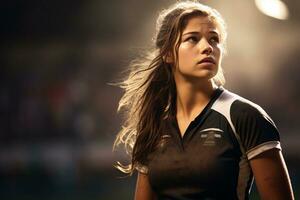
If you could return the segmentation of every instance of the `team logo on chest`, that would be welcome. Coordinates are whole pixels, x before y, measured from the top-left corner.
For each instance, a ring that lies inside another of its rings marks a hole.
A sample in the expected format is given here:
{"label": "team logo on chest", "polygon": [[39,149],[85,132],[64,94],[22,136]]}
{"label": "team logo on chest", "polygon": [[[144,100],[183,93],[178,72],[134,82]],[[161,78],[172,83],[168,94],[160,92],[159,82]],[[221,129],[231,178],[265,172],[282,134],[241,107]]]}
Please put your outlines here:
{"label": "team logo on chest", "polygon": [[205,138],[205,140],[203,144],[205,146],[214,146],[216,145],[216,141],[217,139],[221,139],[222,135],[222,134],[224,131],[218,128],[209,128],[199,131],[200,135],[201,133],[201,138]]}

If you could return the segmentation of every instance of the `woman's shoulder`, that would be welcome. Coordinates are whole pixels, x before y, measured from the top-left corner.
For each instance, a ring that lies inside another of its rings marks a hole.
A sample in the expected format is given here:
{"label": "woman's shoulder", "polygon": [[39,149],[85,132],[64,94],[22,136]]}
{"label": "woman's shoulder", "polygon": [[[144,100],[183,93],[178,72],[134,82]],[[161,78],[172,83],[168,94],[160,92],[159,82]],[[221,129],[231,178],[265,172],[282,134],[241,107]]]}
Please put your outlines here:
{"label": "woman's shoulder", "polygon": [[264,123],[272,124],[275,128],[276,126],[273,120],[270,116],[261,105],[258,105],[257,103],[250,100],[237,94],[227,91],[236,97],[232,104],[230,110],[230,115],[233,121],[237,121],[235,120],[250,122],[248,121],[255,122],[261,124],[266,124]]}
{"label": "woman's shoulder", "polygon": [[272,121],[270,117],[267,113],[261,106],[254,102],[248,99],[228,90],[224,88],[222,88],[223,92],[222,93],[212,107],[214,109],[218,111],[224,115],[232,119],[233,118],[238,118],[247,116],[248,117],[263,117],[267,119],[272,122]]}
{"label": "woman's shoulder", "polygon": [[222,87],[221,89],[223,90],[222,94],[221,94],[216,103],[219,104],[221,105],[219,106],[230,106],[230,108],[235,107],[233,108],[244,110],[249,110],[249,111],[253,110],[257,110],[261,112],[265,112],[263,108],[255,102],[238,94]]}

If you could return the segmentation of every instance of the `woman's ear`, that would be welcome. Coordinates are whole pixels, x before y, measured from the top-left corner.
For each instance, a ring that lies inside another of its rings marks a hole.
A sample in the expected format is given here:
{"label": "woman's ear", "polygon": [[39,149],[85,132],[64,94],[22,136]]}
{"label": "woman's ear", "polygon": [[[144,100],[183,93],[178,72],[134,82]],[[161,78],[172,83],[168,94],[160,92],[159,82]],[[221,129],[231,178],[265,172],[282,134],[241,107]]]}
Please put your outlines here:
{"label": "woman's ear", "polygon": [[175,62],[174,61],[173,56],[171,52],[168,52],[164,57],[163,55],[163,59],[166,63],[170,64]]}

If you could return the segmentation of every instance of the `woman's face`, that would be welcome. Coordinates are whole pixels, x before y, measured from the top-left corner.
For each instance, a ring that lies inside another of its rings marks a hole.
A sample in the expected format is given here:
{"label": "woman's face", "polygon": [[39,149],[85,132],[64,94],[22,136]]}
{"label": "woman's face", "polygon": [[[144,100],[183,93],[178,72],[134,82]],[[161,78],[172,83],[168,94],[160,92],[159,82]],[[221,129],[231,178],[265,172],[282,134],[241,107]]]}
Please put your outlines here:
{"label": "woman's face", "polygon": [[[210,18],[203,16],[196,16],[189,19],[186,26],[182,32],[180,44],[178,50],[178,64],[174,72],[175,80],[181,78],[192,81],[193,80],[199,81],[200,80],[209,80],[214,77],[217,73],[219,64],[221,63],[222,50],[220,42],[220,36],[215,24],[208,19]],[[205,60],[202,59],[209,59]]]}

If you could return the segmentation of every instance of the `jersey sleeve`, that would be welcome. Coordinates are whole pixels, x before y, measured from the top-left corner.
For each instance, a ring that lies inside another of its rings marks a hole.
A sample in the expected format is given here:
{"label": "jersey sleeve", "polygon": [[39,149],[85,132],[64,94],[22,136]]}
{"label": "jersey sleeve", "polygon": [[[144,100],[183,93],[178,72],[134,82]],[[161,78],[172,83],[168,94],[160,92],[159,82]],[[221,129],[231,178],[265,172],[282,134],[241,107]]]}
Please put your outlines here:
{"label": "jersey sleeve", "polygon": [[237,99],[232,105],[230,113],[233,124],[235,128],[236,133],[239,137],[240,142],[249,160],[259,154],[272,148],[276,148],[281,150],[280,141],[280,136],[275,124],[266,112],[259,106],[251,102],[244,102]]}

